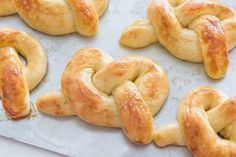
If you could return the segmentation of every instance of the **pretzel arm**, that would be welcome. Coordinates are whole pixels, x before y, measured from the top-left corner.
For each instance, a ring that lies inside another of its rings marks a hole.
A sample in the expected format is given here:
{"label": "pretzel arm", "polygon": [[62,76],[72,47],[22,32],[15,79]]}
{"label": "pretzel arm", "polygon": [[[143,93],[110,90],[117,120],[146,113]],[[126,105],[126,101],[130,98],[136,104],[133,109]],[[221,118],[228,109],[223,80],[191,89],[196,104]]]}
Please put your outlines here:
{"label": "pretzel arm", "polygon": [[96,10],[99,17],[101,17],[104,13],[108,6],[108,0],[92,0],[94,4]]}
{"label": "pretzel arm", "polygon": [[69,104],[68,103],[66,99],[62,94],[55,92],[50,92],[45,94],[38,99],[36,105],[37,103],[37,108],[41,111],[51,115],[58,116],[70,116],[75,115],[75,112],[72,106]]}
{"label": "pretzel arm", "polygon": [[136,21],[130,26],[125,30],[123,32],[120,38],[120,44],[124,45],[128,47],[135,48],[140,48],[145,47],[153,43],[157,42],[157,38],[156,38],[154,29],[149,20],[142,19]]}

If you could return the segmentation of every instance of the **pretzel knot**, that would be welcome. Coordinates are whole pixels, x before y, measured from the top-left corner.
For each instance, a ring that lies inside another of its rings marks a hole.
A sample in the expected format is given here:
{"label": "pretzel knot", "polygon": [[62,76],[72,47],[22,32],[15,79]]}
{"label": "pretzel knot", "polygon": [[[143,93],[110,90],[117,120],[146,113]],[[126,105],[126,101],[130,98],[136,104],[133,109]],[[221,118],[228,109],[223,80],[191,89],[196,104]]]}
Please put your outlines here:
{"label": "pretzel knot", "polygon": [[55,35],[61,35],[71,33],[76,31],[82,35],[87,36],[91,36],[95,35],[98,29],[99,21],[99,17],[103,14],[106,9],[108,4],[108,0],[0,0],[0,16],[4,16],[9,15],[14,13],[18,13],[21,17],[28,25],[37,30],[48,34]]}
{"label": "pretzel knot", "polygon": [[236,43],[236,14],[234,10],[224,5],[212,0],[152,0],[148,10],[149,20],[139,20],[137,21],[123,32],[120,39],[120,43],[130,47],[137,48],[146,46],[158,40],[165,47],[175,56],[180,59],[193,62],[203,62],[207,73],[211,78],[216,79],[222,78],[227,71],[229,63],[228,51],[234,47]]}
{"label": "pretzel knot", "polygon": [[52,115],[77,115],[87,122],[102,126],[111,127],[122,127],[128,138],[137,143],[145,144],[150,142],[153,137],[153,115],[158,112],[167,97],[168,91],[168,79],[161,67],[151,60],[140,56],[129,56],[113,62],[113,58],[97,49],[91,48],[89,49],[81,49],[72,59],[67,65],[63,74],[61,82],[62,91],[62,95],[52,92],[40,97],[37,102],[38,109]]}
{"label": "pretzel knot", "polygon": [[178,115],[178,123],[173,124],[165,126],[158,128],[155,134],[154,139],[155,143],[159,146],[164,146],[172,144],[182,145],[186,144],[188,148],[194,156],[199,157],[208,157],[212,156],[217,157],[232,157],[236,156],[236,144],[235,146],[236,138],[236,97],[230,98],[226,97],[223,93],[213,88],[207,87],[202,87],[194,90],[186,95],[179,108]]}
{"label": "pretzel knot", "polygon": [[[47,65],[46,56],[44,51],[42,47],[36,39],[25,33],[13,29],[5,28],[0,30],[0,96],[2,99],[4,108],[9,117],[14,119],[21,118],[28,115],[30,113],[29,90],[31,90],[39,84],[44,75],[46,71]],[[17,51],[26,59],[27,66],[23,65],[18,56]]]}

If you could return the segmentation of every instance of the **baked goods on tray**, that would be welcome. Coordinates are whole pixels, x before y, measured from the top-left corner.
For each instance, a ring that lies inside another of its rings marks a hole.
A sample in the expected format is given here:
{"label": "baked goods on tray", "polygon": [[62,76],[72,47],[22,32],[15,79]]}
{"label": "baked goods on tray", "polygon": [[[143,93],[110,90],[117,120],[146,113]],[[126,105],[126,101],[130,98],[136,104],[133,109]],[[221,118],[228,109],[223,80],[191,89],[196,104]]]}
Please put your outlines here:
{"label": "baked goods on tray", "polygon": [[154,42],[158,41],[173,55],[180,59],[192,62],[203,62],[208,76],[214,79],[219,79],[225,76],[229,63],[228,51],[234,47],[236,43],[236,12],[231,8],[218,2],[211,0],[170,0],[172,1],[164,0],[151,0],[148,10],[148,15],[149,19],[139,20],[125,30],[122,34],[120,39],[120,43],[126,46],[137,48],[144,47]]}
{"label": "baked goods on tray", "polygon": [[218,90],[211,87],[201,87],[196,89],[195,89],[187,94],[181,103],[177,114],[177,118],[178,122],[169,125],[163,126],[157,129],[154,138],[156,144],[161,147],[166,146],[171,144],[176,145],[187,145],[188,149],[194,156],[199,157],[231,157],[236,156],[236,147],[235,143],[236,139],[236,120],[236,97],[229,98],[222,93]]}
{"label": "baked goods on tray", "polygon": [[17,13],[28,25],[37,30],[51,35],[61,35],[70,33],[77,32],[82,35],[87,36],[92,36],[96,34],[98,30],[99,21],[99,17],[103,14],[106,9],[108,4],[108,0],[48,0],[0,0],[0,16],[4,16],[12,14]]}
{"label": "baked goods on tray", "polygon": [[77,115],[82,119],[90,123],[102,126],[123,128],[125,134],[133,142],[141,144],[146,144],[152,141],[154,129],[153,119],[153,115],[159,111],[165,100],[168,94],[168,79],[166,74],[160,66],[150,59],[139,56],[128,56],[114,61],[112,57],[98,49],[92,48],[87,48],[78,51],[67,65],[62,76],[61,83],[61,93],[54,92],[50,92],[40,97],[37,101],[37,106],[40,111],[57,116],[68,116]]}
{"label": "baked goods on tray", "polygon": [[[44,50],[38,41],[27,33],[13,29],[8,28],[0,29],[0,97],[2,98],[3,106],[6,112],[9,117],[15,119],[24,117],[29,114],[31,109],[29,97],[29,91],[34,89],[38,85],[42,79],[46,71],[47,65],[47,61],[46,56]],[[26,60],[26,66],[22,63],[19,57],[18,53],[22,55]]]}

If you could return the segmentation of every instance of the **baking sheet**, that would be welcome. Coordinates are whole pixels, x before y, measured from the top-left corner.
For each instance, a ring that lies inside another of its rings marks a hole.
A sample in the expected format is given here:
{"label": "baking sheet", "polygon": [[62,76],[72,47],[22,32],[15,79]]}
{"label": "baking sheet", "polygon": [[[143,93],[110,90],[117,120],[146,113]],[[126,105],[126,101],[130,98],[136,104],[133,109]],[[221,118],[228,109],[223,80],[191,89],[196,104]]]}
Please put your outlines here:
{"label": "baking sheet", "polygon": [[[126,55],[135,54],[146,56],[151,58],[160,63],[167,73],[169,77],[170,89],[169,96],[165,104],[160,113],[155,116],[155,126],[158,127],[164,124],[168,124],[174,122],[179,104],[184,95],[195,87],[206,85],[215,86],[230,96],[236,95],[236,49],[232,50],[230,54],[230,64],[228,72],[224,79],[216,81],[209,79],[205,73],[203,65],[190,63],[179,60],[172,56],[167,50],[157,43],[146,48],[137,50],[124,47],[118,44],[119,37],[124,28],[130,25],[135,19],[146,18],[146,12],[149,0],[110,0],[110,5],[107,11],[100,21],[100,27],[98,35],[92,38],[83,37],[76,33],[63,36],[50,36],[33,30],[24,23],[18,15],[4,17],[0,17],[0,28],[5,27],[11,27],[31,33],[34,36],[42,43],[47,53],[49,66],[47,74],[42,82],[31,94],[31,101],[34,103],[39,96],[48,91],[59,90],[60,86],[60,78],[66,64],[73,55],[76,50],[87,47],[97,47],[109,53],[115,58],[119,58]],[[89,124],[76,117],[58,118],[60,117],[52,117],[42,113],[37,113],[37,116],[29,119],[25,119],[17,121],[3,120],[0,123],[0,135],[53,151],[70,156],[85,156],[90,157],[95,156],[99,157],[106,156],[120,157],[118,156],[135,157],[139,157],[143,156],[150,157],[158,156],[173,157],[192,157],[185,147],[180,147],[174,146],[163,148],[156,147],[153,143],[143,146],[133,144],[124,136],[121,129],[116,129],[101,127]],[[222,2],[227,4],[236,9],[236,1],[232,0],[222,0]],[[2,109],[0,115],[3,115]]]}

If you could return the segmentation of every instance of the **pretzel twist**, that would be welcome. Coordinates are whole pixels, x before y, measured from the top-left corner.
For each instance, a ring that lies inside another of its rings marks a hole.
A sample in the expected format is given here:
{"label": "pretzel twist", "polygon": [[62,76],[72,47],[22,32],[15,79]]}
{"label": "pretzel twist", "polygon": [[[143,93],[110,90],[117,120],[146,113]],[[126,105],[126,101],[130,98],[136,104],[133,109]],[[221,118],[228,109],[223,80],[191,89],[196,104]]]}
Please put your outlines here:
{"label": "pretzel twist", "polygon": [[120,39],[120,43],[127,46],[135,48],[144,47],[158,41],[171,52],[170,53],[180,59],[192,62],[203,62],[207,73],[211,78],[216,79],[222,78],[227,71],[229,63],[228,51],[232,49],[236,44],[236,14],[234,10],[213,0],[153,0],[149,6],[148,11],[149,20],[139,20],[125,30],[122,34]]}
{"label": "pretzel twist", "polygon": [[[197,157],[207,157],[211,156],[218,157],[232,157],[236,156],[236,144],[235,146],[236,138],[236,97],[229,98],[219,91],[213,88],[209,87],[202,87],[194,90],[186,95],[179,108],[178,115],[178,123],[174,123],[169,125],[163,126],[157,129],[154,138],[156,144],[161,147],[173,144],[176,145],[186,145],[193,155]],[[221,136],[219,138],[218,134]]]}
{"label": "pretzel twist", "polygon": [[14,13],[18,13],[21,17],[28,25],[37,30],[51,35],[61,35],[71,33],[76,31],[82,35],[87,36],[91,36],[95,35],[98,29],[99,21],[99,17],[103,14],[106,9],[108,4],[108,0],[0,0],[0,16],[4,16],[9,15]]}
{"label": "pretzel twist", "polygon": [[[4,108],[9,117],[14,119],[21,118],[27,116],[30,112],[29,91],[36,87],[39,83],[43,77],[46,71],[47,64],[46,57],[45,53],[42,47],[38,41],[26,33],[15,30],[13,29],[5,28],[0,30],[0,97],[2,97],[3,105]],[[17,51],[26,59],[27,66],[23,65],[18,56]]]}
{"label": "pretzel twist", "polygon": [[140,56],[129,56],[116,61],[113,61],[112,57],[97,49],[92,48],[88,49],[82,49],[78,51],[67,65],[64,71],[61,82],[62,92],[64,94],[60,94],[53,92],[46,94],[38,99],[37,106],[40,111],[57,116],[77,115],[84,120],[90,123],[102,126],[111,127],[122,127],[127,137],[136,143],[145,144],[150,142],[153,138],[153,115],[159,111],[167,96],[168,92],[168,79],[161,67],[151,60]]}

